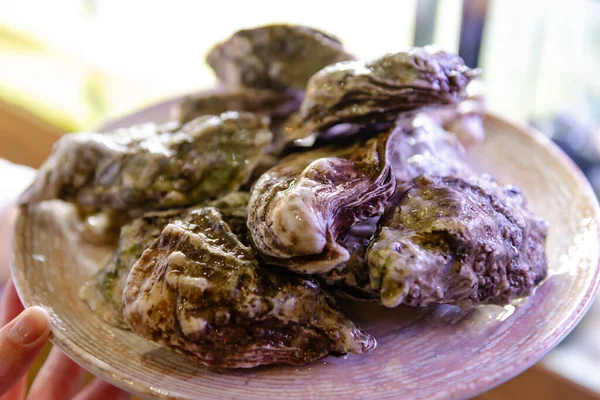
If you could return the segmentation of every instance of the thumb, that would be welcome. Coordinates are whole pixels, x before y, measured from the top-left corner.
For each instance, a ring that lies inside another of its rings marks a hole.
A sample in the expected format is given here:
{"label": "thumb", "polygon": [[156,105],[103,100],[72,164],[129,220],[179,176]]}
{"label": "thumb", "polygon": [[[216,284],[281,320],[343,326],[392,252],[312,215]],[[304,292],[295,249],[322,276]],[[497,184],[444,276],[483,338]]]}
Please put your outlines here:
{"label": "thumb", "polygon": [[47,313],[43,308],[35,306],[25,310],[0,330],[0,396],[6,393],[13,385],[17,384],[20,378],[25,375],[34,360],[44,345],[50,334],[50,328],[49,317]]}

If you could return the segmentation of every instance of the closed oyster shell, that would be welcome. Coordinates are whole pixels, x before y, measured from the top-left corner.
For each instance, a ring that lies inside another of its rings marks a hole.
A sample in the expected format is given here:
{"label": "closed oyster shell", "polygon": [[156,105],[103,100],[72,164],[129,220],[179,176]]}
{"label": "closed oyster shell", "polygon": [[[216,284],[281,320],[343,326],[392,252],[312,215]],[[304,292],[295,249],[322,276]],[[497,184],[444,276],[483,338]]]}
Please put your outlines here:
{"label": "closed oyster shell", "polygon": [[212,67],[220,81],[229,86],[242,86],[252,88],[281,90],[289,88],[304,89],[309,78],[323,67],[341,61],[354,59],[343,48],[341,42],[336,38],[321,31],[303,26],[282,24],[275,24],[249,29],[241,30],[233,34],[230,38],[214,47],[207,56],[207,62]]}
{"label": "closed oyster shell", "polygon": [[418,177],[406,186],[400,200],[381,220],[379,229],[366,252],[372,288],[379,291],[382,305],[393,307],[403,304],[414,306],[426,306],[432,304],[452,304],[468,309],[482,303],[507,304],[515,297],[530,295],[533,289],[547,274],[547,264],[544,247],[548,225],[527,210],[524,196],[520,190],[511,186],[500,186],[488,176],[466,178],[450,177]]}
{"label": "closed oyster shell", "polygon": [[266,116],[270,119],[269,127],[273,135],[272,141],[265,150],[265,154],[260,160],[247,184],[247,187],[267,170],[277,164],[285,144],[285,136],[282,130],[287,117],[298,110],[304,95],[303,91],[293,90],[278,91],[244,88],[226,88],[201,93],[187,97],[174,107],[171,115],[182,124],[198,117],[208,115],[216,115],[228,111],[247,111]]}
{"label": "closed oyster shell", "polygon": [[56,198],[72,202],[88,210],[117,210],[139,215],[145,211],[185,206],[221,196],[240,188],[248,179],[261,158],[272,137],[265,118],[251,113],[239,112],[229,112],[216,116],[200,117],[178,128],[147,124],[117,131],[111,134],[83,133],[66,135],[56,143],[49,158],[40,169],[34,182],[21,198],[21,203],[28,204]]}
{"label": "closed oyster shell", "polygon": [[166,226],[160,236],[135,264],[129,276],[123,297],[125,319],[135,333],[169,347],[205,365],[232,368],[244,368],[273,363],[303,364],[325,356],[332,352],[361,354],[373,349],[376,344],[375,339],[358,328],[336,309],[335,301],[314,282],[282,271],[274,271],[259,265],[251,249],[243,245],[224,222],[221,215],[216,209],[208,207],[194,210],[182,221],[177,221]]}
{"label": "closed oyster shell", "polygon": [[328,147],[289,156],[261,176],[252,188],[248,209],[248,227],[253,244],[262,257],[270,263],[285,266],[294,271],[304,273],[324,273],[349,259],[349,252],[338,243],[338,237],[358,222],[383,213],[386,201],[392,195],[395,185],[390,166],[390,154],[398,137],[397,131],[384,133],[363,143],[341,149]]}
{"label": "closed oyster shell", "polygon": [[288,124],[286,142],[290,143],[316,135],[326,134],[329,129],[340,124],[354,123],[360,125],[385,126],[385,122],[393,122],[401,112],[434,105],[457,104],[467,97],[466,88],[470,80],[477,76],[478,72],[466,66],[461,58],[456,55],[430,47],[412,48],[407,51],[389,54],[370,62],[360,61],[347,61],[325,67],[313,76],[308,83],[306,94],[299,113],[291,117]]}
{"label": "closed oyster shell", "polygon": [[188,122],[198,117],[208,115],[218,115],[227,111],[247,111],[268,116],[272,119],[279,119],[286,118],[292,113],[298,110],[303,98],[303,92],[296,90],[288,90],[281,92],[267,90],[244,88],[219,89],[188,96],[175,106],[172,112],[173,118],[182,123]]}
{"label": "closed oyster shell", "polygon": [[[137,218],[122,226],[119,237],[116,252],[104,268],[81,288],[80,297],[87,302],[91,309],[104,320],[113,325],[121,328],[128,329],[123,317],[123,308],[122,297],[127,278],[132,267],[146,249],[150,247],[160,235],[165,226],[174,221],[183,218],[199,206],[191,207],[149,212]],[[243,241],[247,240],[246,215],[246,207],[248,203],[249,194],[245,192],[233,192],[221,198],[207,203],[206,206],[212,206],[219,210],[224,220],[235,234]]]}

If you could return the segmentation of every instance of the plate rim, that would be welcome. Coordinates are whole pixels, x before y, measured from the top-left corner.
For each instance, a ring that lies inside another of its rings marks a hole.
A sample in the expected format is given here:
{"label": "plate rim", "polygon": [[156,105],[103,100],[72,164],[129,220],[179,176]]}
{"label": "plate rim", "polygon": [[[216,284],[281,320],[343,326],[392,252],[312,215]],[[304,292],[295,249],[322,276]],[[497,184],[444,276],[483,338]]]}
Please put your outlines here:
{"label": "plate rim", "polygon": [[[512,368],[506,367],[491,375],[490,379],[498,382],[484,390],[474,392],[471,396],[477,396],[495,388],[526,371],[560,343],[577,325],[588,311],[600,286],[600,253],[595,264],[595,270],[589,286],[580,303],[573,314],[563,324],[558,326],[549,338],[550,343],[542,345],[539,341],[531,353],[536,353],[527,358],[522,358],[520,362],[515,362],[519,367]],[[598,199],[585,175],[572,159],[555,143],[546,136],[536,129],[529,126],[498,115],[494,113],[486,112],[485,118],[498,125],[502,125],[519,132],[533,140],[550,151],[553,157],[559,160],[570,170],[572,176],[578,180],[584,191],[583,195],[591,201],[593,217],[598,227],[597,234],[600,241],[600,207]]]}
{"label": "plate rim", "polygon": [[[532,366],[566,337],[581,320],[591,305],[600,285],[600,255],[599,255],[591,281],[580,302],[566,321],[555,329],[543,344],[539,342],[529,351],[530,355],[500,369],[487,377],[486,381],[493,383],[489,385],[476,385],[471,389],[459,386],[444,392],[450,398],[474,397],[493,389],[520,374]],[[51,342],[58,347],[85,370],[122,389],[147,398],[176,398],[162,393],[160,388],[152,389],[143,384],[122,379],[123,374],[110,365],[94,356],[83,351],[81,347],[62,331],[57,324],[58,316],[51,311]],[[600,228],[600,209],[597,198],[584,174],[568,156],[550,139],[532,127],[511,120],[494,113],[486,112],[485,119],[496,125],[500,125],[516,131],[534,141],[545,149],[570,172],[570,176],[577,180],[582,189],[582,194],[591,202],[593,218]],[[9,262],[14,285],[21,300],[26,307],[38,304],[28,295],[29,288],[16,265],[15,254],[17,250],[17,233],[21,231],[24,218],[27,214],[25,209],[19,207],[13,229],[9,257]],[[170,104],[185,96],[181,96],[163,101],[115,120],[108,121],[103,127],[115,125],[121,120],[131,118],[153,109]],[[600,229],[596,232],[600,241]]]}

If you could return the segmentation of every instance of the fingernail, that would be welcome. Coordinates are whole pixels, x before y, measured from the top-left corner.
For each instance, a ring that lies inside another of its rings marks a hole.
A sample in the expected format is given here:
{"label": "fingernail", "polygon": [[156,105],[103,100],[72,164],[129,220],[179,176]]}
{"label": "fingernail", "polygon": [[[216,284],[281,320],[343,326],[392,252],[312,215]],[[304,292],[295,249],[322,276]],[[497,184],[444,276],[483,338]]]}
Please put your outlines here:
{"label": "fingernail", "polygon": [[40,336],[46,332],[48,324],[48,314],[41,308],[36,306],[28,308],[19,315],[15,324],[9,329],[9,336],[12,341],[20,345],[25,346],[33,343],[40,338]]}

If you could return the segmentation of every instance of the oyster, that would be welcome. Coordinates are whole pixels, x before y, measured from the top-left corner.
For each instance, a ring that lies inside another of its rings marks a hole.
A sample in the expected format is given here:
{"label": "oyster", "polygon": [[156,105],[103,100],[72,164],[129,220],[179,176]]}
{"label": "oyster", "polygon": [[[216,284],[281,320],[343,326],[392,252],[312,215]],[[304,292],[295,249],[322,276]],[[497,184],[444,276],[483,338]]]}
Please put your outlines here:
{"label": "oyster", "polygon": [[477,76],[478,71],[468,68],[459,56],[429,47],[424,47],[386,55],[371,62],[359,61],[343,62],[323,68],[310,79],[299,114],[292,116],[288,124],[286,141],[290,143],[317,135],[326,134],[329,129],[337,125],[355,123],[361,125],[382,126],[395,120],[400,112],[433,105],[456,104],[465,99],[467,95],[465,90],[470,80]]}
{"label": "oyster", "polygon": [[455,134],[463,145],[468,148],[475,144],[480,143],[484,140],[485,134],[483,124],[483,118],[485,114],[486,107],[482,83],[478,80],[474,80],[469,83],[466,88],[466,98],[458,104],[431,107],[421,110],[446,130]]}
{"label": "oyster", "polygon": [[304,273],[324,273],[341,263],[347,261],[350,255],[346,249],[337,242],[338,237],[358,222],[383,213],[386,200],[392,195],[395,186],[390,167],[390,153],[398,136],[395,131],[384,133],[363,143],[340,149],[329,147],[292,155],[285,158],[277,165],[262,175],[252,187],[248,210],[248,227],[253,245],[264,259],[273,264],[286,266],[294,271]]}
{"label": "oyster", "polygon": [[139,258],[145,249],[149,248],[168,223],[185,214],[186,209],[170,209],[172,210],[150,212],[124,225],[121,229],[116,252],[109,260],[106,266],[80,289],[80,297],[87,302],[92,311],[110,324],[124,329],[128,328],[123,318],[122,311],[122,296],[126,281],[131,268]]}
{"label": "oyster", "polygon": [[208,115],[218,115],[227,111],[246,111],[266,115],[276,120],[285,118],[299,109],[303,96],[303,92],[295,90],[288,90],[281,92],[244,88],[234,88],[210,91],[187,97],[172,110],[173,117],[182,123],[188,122],[198,117]]}
{"label": "oyster", "polygon": [[428,112],[404,113],[396,123],[396,129],[403,132],[390,159],[396,183],[396,193],[387,202],[387,211],[383,217],[356,225],[338,241],[351,255],[348,261],[337,266],[323,276],[326,283],[353,297],[363,299],[376,299],[390,308],[401,304],[420,306],[435,304],[452,304],[467,308],[483,303],[507,304],[513,297],[528,295],[533,288],[547,274],[544,247],[547,225],[527,210],[524,196],[517,188],[500,186],[488,177],[477,177],[465,163],[463,147],[454,135],[443,130]]}
{"label": "oyster", "polygon": [[377,230],[377,225],[380,215],[357,223],[339,240],[340,245],[347,250],[350,256],[347,261],[337,265],[337,266],[321,276],[322,280],[329,286],[336,290],[336,294],[342,295],[357,300],[376,300],[380,297],[378,291],[372,288],[370,284],[370,276],[366,261],[366,251],[373,237]]}
{"label": "oyster", "polygon": [[361,354],[372,350],[376,345],[375,339],[358,328],[336,309],[335,301],[314,282],[280,270],[273,271],[259,264],[250,248],[243,245],[224,222],[220,213],[214,207],[195,209],[182,221],[176,221],[166,226],[160,236],[134,265],[128,279],[123,297],[125,320],[135,333],[169,347],[206,365],[231,368],[243,368],[275,363],[303,364],[333,353],[349,353]]}
{"label": "oyster", "polygon": [[395,129],[398,133],[397,144],[391,153],[390,160],[394,176],[398,185],[402,185],[420,175],[437,176],[467,176],[473,174],[465,161],[465,149],[455,134],[446,131],[426,112],[408,112],[400,115],[395,124]]}
{"label": "oyster", "polygon": [[354,59],[343,48],[341,42],[336,38],[323,32],[303,26],[282,24],[276,24],[241,30],[233,34],[230,38],[214,47],[207,56],[207,62],[212,67],[220,81],[231,86],[243,86],[251,88],[280,90],[288,88],[304,89],[309,78],[323,67],[341,61]]}
{"label": "oyster", "polygon": [[249,200],[249,192],[234,192],[215,200],[211,201],[207,205],[215,208],[220,212],[222,217],[225,222],[240,241],[247,245],[248,243],[247,216],[247,210],[246,210]]}
{"label": "oyster", "polygon": [[[403,192],[402,186],[421,175],[432,176],[469,176],[473,174],[465,162],[465,155],[464,148],[455,135],[444,130],[438,124],[439,120],[432,119],[429,112],[416,111],[402,113],[395,123],[394,133],[397,137],[389,158],[396,184],[396,197]],[[347,261],[340,264],[323,276],[326,283],[337,287],[347,294],[359,299],[378,297],[378,292],[371,287],[369,272],[365,259],[366,250],[377,229],[378,216],[358,223],[342,236],[339,241],[340,245],[348,251],[350,257]],[[387,206],[393,206],[396,200],[393,196],[387,201]]]}
{"label": "oyster", "polygon": [[277,164],[285,144],[285,137],[282,131],[286,118],[291,114],[299,109],[303,96],[303,91],[289,90],[278,92],[266,90],[243,88],[229,88],[207,92],[185,98],[182,102],[176,105],[172,111],[173,117],[183,123],[204,115],[218,114],[228,111],[246,111],[264,115],[270,118],[269,126],[273,136],[272,141],[265,150],[265,154],[254,169],[251,177],[247,183],[246,188],[267,170]]}
{"label": "oyster", "polygon": [[515,297],[529,295],[537,284],[547,276],[547,265],[544,246],[548,225],[528,211],[523,194],[515,187],[499,185],[488,176],[467,178],[449,177],[418,177],[407,186],[398,203],[383,217],[378,231],[367,249],[366,256],[372,288],[379,291],[382,304],[390,308],[403,304],[413,306],[426,306],[432,304],[452,304],[467,309],[482,303],[506,304]]}
{"label": "oyster", "polygon": [[[123,328],[128,328],[123,318],[122,309],[122,296],[127,278],[132,267],[146,249],[150,247],[159,236],[165,226],[173,221],[184,217],[197,207],[149,212],[124,225],[121,229],[116,252],[105,267],[94,277],[84,285],[80,291],[80,297],[86,301],[92,310],[110,324]],[[246,217],[246,208],[249,196],[247,192],[233,192],[219,199],[207,203],[207,205],[217,208],[233,232],[242,240],[247,240]]]}
{"label": "oyster", "polygon": [[57,142],[49,158],[40,169],[34,182],[22,196],[21,203],[29,204],[56,198],[76,203],[80,207],[93,210],[112,209],[139,215],[144,211],[187,206],[237,190],[247,181],[272,138],[264,118],[251,113],[237,112],[228,112],[217,116],[200,117],[176,129],[150,124],[119,130],[111,134],[82,133],[66,135]]}

